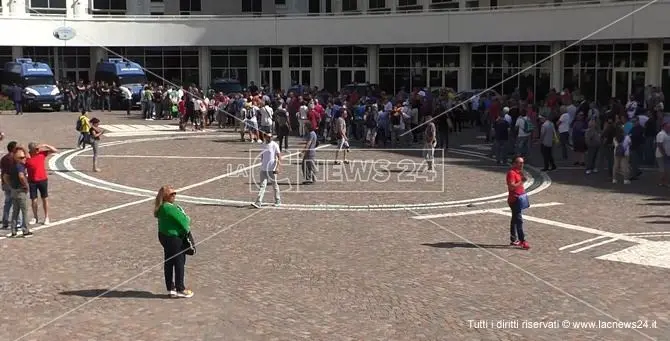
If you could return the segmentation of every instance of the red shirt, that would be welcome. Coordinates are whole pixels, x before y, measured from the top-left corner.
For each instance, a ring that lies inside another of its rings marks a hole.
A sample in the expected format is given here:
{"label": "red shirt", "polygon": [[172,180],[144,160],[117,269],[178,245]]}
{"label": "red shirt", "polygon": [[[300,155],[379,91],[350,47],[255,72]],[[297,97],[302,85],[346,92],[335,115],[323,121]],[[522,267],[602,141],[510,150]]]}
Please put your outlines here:
{"label": "red shirt", "polygon": [[25,163],[28,173],[28,181],[31,183],[41,182],[42,181],[47,180],[48,177],[45,165],[45,160],[49,153],[45,151],[42,151],[36,154],[32,154],[30,158],[26,159],[26,163]]}
{"label": "red shirt", "polygon": [[[516,169],[510,169],[507,173],[506,177],[506,181],[508,185],[509,194],[508,199],[508,203],[512,203],[516,201],[519,196],[525,193],[525,189],[523,183],[523,176],[520,170]],[[521,184],[509,190],[509,184],[519,182],[521,181]]]}
{"label": "red shirt", "polygon": [[491,122],[495,122],[500,114],[501,108],[501,106],[499,102],[495,101],[493,102],[492,102],[489,108],[489,117],[491,121]]}
{"label": "red shirt", "polygon": [[308,118],[311,124],[313,129],[316,130],[318,129],[318,120],[319,116],[315,109],[313,109],[308,112]]}

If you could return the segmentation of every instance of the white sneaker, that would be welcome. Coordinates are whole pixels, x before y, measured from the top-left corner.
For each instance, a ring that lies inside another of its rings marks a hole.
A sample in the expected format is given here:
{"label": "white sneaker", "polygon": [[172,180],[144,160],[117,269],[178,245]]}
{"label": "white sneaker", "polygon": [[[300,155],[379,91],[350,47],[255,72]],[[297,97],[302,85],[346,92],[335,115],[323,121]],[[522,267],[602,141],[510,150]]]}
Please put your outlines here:
{"label": "white sneaker", "polygon": [[50,223],[50,219],[47,217],[46,217],[43,222],[43,225],[49,225]]}
{"label": "white sneaker", "polygon": [[37,224],[38,220],[35,218],[34,218],[30,220],[29,223],[31,225]]}
{"label": "white sneaker", "polygon": [[186,290],[179,292],[178,290],[176,293],[176,297],[179,298],[189,298],[193,297],[194,293],[190,290],[186,289]]}
{"label": "white sneaker", "polygon": [[624,180],[623,183],[625,185],[631,184],[631,181],[629,180]]}
{"label": "white sneaker", "polygon": [[586,169],[585,174],[588,175],[592,174],[592,171],[591,170],[587,170]]}
{"label": "white sneaker", "polygon": [[617,180],[612,180],[613,185],[614,184],[617,184]]}
{"label": "white sneaker", "polygon": [[177,291],[175,290],[171,290],[169,291],[169,295],[171,298],[175,298],[179,297],[177,295]]}

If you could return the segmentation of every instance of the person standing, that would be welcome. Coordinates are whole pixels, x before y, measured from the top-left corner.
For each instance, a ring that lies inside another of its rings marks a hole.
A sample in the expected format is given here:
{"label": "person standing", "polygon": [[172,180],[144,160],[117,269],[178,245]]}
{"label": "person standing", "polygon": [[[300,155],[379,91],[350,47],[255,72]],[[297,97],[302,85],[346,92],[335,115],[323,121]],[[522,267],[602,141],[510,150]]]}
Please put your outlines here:
{"label": "person standing", "polygon": [[501,165],[506,164],[508,151],[509,139],[510,123],[502,115],[496,116],[496,120],[493,124],[493,138],[494,142],[492,146],[493,152],[497,164]]}
{"label": "person standing", "polygon": [[97,159],[98,161],[98,148],[100,139],[104,132],[99,126],[100,120],[94,117],[90,122],[91,126],[89,130],[90,142],[92,148],[93,154],[92,158],[93,160],[93,168],[92,166],[94,172],[100,172],[100,169],[96,166],[98,166]]}
{"label": "person standing", "polygon": [[666,121],[663,125],[663,129],[656,135],[656,149],[655,154],[660,174],[658,185],[661,186],[668,187],[669,182],[670,164],[670,121]]}
{"label": "person standing", "polygon": [[540,136],[541,152],[543,159],[544,163],[544,167],[541,171],[545,172],[550,170],[554,170],[557,168],[555,162],[553,154],[553,147],[556,137],[556,132],[554,124],[549,120],[543,116],[539,119],[543,122],[542,123],[540,131]]}
{"label": "person standing", "polygon": [[350,149],[347,136],[347,127],[346,120],[348,116],[348,111],[344,108],[340,117],[338,117],[335,123],[335,133],[338,140],[337,144],[338,148],[335,153],[335,164],[339,166],[340,162],[338,159],[339,154],[342,150],[343,156],[343,162],[348,165],[347,154]]}
{"label": "person standing", "polygon": [[586,166],[585,174],[587,175],[598,172],[597,163],[598,157],[601,147],[602,139],[601,135],[600,128],[596,119],[591,119],[588,124],[588,128],[585,133],[585,141],[587,150],[585,162]]}
{"label": "person standing", "polygon": [[27,155],[26,151],[21,147],[17,147],[14,152],[14,164],[9,175],[12,202],[11,227],[11,233],[10,237],[17,237],[19,218],[19,214],[21,214],[21,227],[23,231],[23,237],[29,237],[34,234],[30,231],[27,224],[28,220],[27,205],[27,194],[29,186],[25,162],[26,164]]}
{"label": "person standing", "polygon": [[511,167],[507,173],[506,180],[509,194],[508,197],[508,204],[511,210],[510,233],[510,245],[514,246],[518,246],[524,249],[529,249],[530,247],[525,238],[523,227],[522,211],[529,207],[527,195],[526,196],[524,185],[526,178],[523,173],[524,159],[521,157],[516,157],[513,162]]}
{"label": "person standing", "polygon": [[15,107],[16,113],[16,115],[22,115],[23,113],[23,105],[22,107],[23,97],[22,88],[17,85],[18,84],[13,84],[10,91],[12,101],[13,101]]}
{"label": "person standing", "polygon": [[261,208],[268,181],[272,181],[275,202],[275,206],[279,206],[281,203],[279,186],[276,180],[276,175],[280,172],[281,158],[281,152],[277,143],[272,140],[272,134],[263,134],[265,141],[262,151],[260,155],[261,160],[260,175],[260,187],[258,195],[255,202],[250,205],[255,208]]}
{"label": "person standing", "polygon": [[314,126],[309,126],[309,132],[305,137],[306,142],[302,153],[303,153],[302,167],[305,180],[302,184],[312,184],[315,180],[314,174],[315,172],[316,146],[317,148],[318,138]]}
{"label": "person standing", "polygon": [[190,218],[187,216],[182,208],[175,204],[175,200],[177,194],[171,186],[165,185],[158,192],[155,201],[153,213],[158,222],[158,237],[164,251],[164,268],[165,284],[171,298],[189,298],[194,296],[193,291],[186,289],[184,282],[186,255],[184,251],[184,240],[190,232]]}
{"label": "person standing", "polygon": [[435,172],[434,165],[434,153],[437,142],[436,126],[432,121],[432,114],[426,114],[425,119],[426,125],[424,131],[425,142],[424,147],[424,153],[427,165],[427,172]]}
{"label": "person standing", "polygon": [[8,229],[9,227],[10,212],[12,205],[12,197],[10,175],[14,166],[14,151],[17,145],[17,141],[12,141],[7,144],[8,153],[4,155],[0,161],[2,188],[4,195],[4,201],[2,221],[2,229]]}
{"label": "person standing", "polygon": [[90,143],[90,132],[91,124],[86,111],[82,110],[77,122],[76,127],[79,133],[78,142],[77,146],[83,149],[85,148],[87,143]]}
{"label": "person standing", "polygon": [[612,183],[617,184],[617,175],[620,174],[623,180],[623,184],[630,184],[630,163],[629,165],[631,141],[630,136],[626,135],[625,134],[622,127],[617,127],[615,137],[613,142],[614,146],[614,161],[612,173]]}
{"label": "person standing", "polygon": [[274,125],[275,123],[275,130],[277,135],[277,139],[279,143],[280,151],[286,152],[288,148],[288,136],[290,135],[291,131],[288,112],[287,112],[285,103],[282,103],[279,109],[276,111]]}
{"label": "person standing", "polygon": [[31,202],[32,210],[34,217],[28,224],[36,224],[39,222],[38,215],[38,199],[37,201],[38,192],[43,204],[44,218],[43,224],[47,226],[50,222],[48,212],[48,177],[45,165],[46,159],[50,154],[58,152],[56,148],[47,144],[38,144],[32,141],[28,146],[30,156],[26,161],[26,166],[28,175],[29,191]]}

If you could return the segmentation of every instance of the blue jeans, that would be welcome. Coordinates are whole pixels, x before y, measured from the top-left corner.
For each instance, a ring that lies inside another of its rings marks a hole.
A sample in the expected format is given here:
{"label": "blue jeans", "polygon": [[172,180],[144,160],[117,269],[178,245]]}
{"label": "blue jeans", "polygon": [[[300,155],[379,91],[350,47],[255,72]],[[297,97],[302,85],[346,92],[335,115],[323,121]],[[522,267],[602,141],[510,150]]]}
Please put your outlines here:
{"label": "blue jeans", "polygon": [[523,229],[523,224],[522,211],[520,207],[520,203],[518,199],[509,205],[512,214],[510,224],[510,241],[513,242],[517,241],[517,240],[522,242],[525,241],[525,237]]}
{"label": "blue jeans", "polygon": [[525,137],[518,136],[516,142],[516,155],[522,157],[527,158],[528,154],[528,149],[530,140],[530,136],[523,136]]}
{"label": "blue jeans", "polygon": [[495,157],[497,162],[505,162],[506,160],[507,154],[506,156],[508,141],[506,140],[495,140],[493,144],[493,150],[492,152]]}
{"label": "blue jeans", "polygon": [[560,133],[559,137],[561,149],[562,156],[563,160],[567,160],[568,158],[569,141],[570,137],[569,132],[562,132],[564,133]]}
{"label": "blue jeans", "polygon": [[16,101],[14,102],[16,113],[18,114],[23,112],[22,102],[20,101]]}
{"label": "blue jeans", "polygon": [[2,227],[6,229],[9,225],[9,215],[11,210],[12,204],[11,191],[7,185],[3,185],[4,198],[4,202],[2,220]]}

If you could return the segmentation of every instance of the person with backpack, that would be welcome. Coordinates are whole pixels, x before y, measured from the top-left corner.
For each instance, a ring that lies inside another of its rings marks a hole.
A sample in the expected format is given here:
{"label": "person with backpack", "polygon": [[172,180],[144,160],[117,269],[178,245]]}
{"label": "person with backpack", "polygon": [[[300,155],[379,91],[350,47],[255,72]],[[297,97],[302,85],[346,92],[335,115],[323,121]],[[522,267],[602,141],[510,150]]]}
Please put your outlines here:
{"label": "person with backpack", "polygon": [[89,132],[91,125],[86,111],[82,109],[81,114],[77,120],[75,129],[79,134],[78,138],[77,147],[84,149],[87,143],[90,143],[90,137]]}
{"label": "person with backpack", "polygon": [[630,137],[626,135],[621,127],[617,127],[616,134],[614,140],[614,162],[612,174],[612,183],[614,184],[618,183],[617,179],[617,175],[621,175],[623,179],[623,184],[631,184],[629,177],[630,170],[629,161],[631,141]]}
{"label": "person with backpack", "polygon": [[289,115],[285,103],[282,103],[278,109],[275,113],[275,119],[274,123],[275,125],[275,129],[279,146],[281,152],[285,152],[288,148],[288,137],[291,133],[291,129],[289,121]]}
{"label": "person with backpack", "polygon": [[364,119],[366,132],[365,137],[366,135],[366,142],[369,147],[374,148],[375,144],[378,126],[378,120],[379,114],[377,104],[374,104],[369,107],[368,111],[366,111]]}
{"label": "person with backpack", "polygon": [[516,151],[516,156],[520,156],[527,159],[530,144],[531,136],[534,130],[534,125],[528,117],[525,109],[521,114],[516,121],[515,127],[517,128]]}

